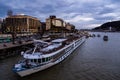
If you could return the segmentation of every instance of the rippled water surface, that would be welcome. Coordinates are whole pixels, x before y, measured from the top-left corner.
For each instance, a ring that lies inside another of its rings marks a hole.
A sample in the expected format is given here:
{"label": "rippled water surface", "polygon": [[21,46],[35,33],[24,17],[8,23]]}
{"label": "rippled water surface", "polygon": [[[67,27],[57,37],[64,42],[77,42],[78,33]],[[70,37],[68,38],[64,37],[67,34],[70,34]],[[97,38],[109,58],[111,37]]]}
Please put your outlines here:
{"label": "rippled water surface", "polygon": [[[60,63],[50,68],[43,71],[39,72],[36,73],[22,78],[15,74],[12,70],[13,65],[20,59],[20,56],[17,56],[13,57],[3,60],[0,61],[0,80],[120,80],[120,33],[100,33],[96,32],[95,35],[99,34],[102,36],[100,37],[96,37],[88,38],[85,43],[84,43],[71,54],[67,59]],[[108,35],[109,39],[108,41],[103,41],[103,37],[104,35]],[[93,34],[92,32],[91,34]]]}

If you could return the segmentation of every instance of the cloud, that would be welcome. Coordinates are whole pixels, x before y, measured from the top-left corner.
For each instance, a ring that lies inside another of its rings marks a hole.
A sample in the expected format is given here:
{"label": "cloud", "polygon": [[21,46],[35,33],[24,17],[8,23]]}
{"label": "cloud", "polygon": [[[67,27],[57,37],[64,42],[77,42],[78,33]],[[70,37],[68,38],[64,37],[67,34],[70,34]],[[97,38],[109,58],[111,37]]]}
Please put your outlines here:
{"label": "cloud", "polygon": [[89,29],[100,26],[102,24],[89,24],[91,25],[86,25],[86,28],[90,28]]}
{"label": "cloud", "polygon": [[70,22],[83,22],[81,21],[85,22],[84,21],[86,22],[94,20],[95,19],[91,17],[87,17],[78,15],[79,16],[75,16],[75,17],[65,21]]}
{"label": "cloud", "polygon": [[115,17],[119,16],[115,13],[107,13],[105,14],[104,14],[100,17]]}
{"label": "cloud", "polygon": [[120,5],[119,7],[120,1],[116,0],[42,0],[44,1],[38,0],[0,0],[0,11],[1,9],[0,15],[1,13],[0,17],[5,17],[6,13],[8,9],[12,9],[14,13],[15,14],[24,13],[24,14],[32,16],[37,17],[42,21],[45,21],[46,18],[50,16],[48,15],[55,15],[60,18],[64,19],[64,20],[73,24],[78,28],[91,28],[104,23],[104,22],[112,20],[119,20],[120,18]]}
{"label": "cloud", "polygon": [[1,19],[3,17],[5,17],[6,13],[7,10],[5,10],[9,8],[9,7],[5,5],[0,3],[0,15]]}

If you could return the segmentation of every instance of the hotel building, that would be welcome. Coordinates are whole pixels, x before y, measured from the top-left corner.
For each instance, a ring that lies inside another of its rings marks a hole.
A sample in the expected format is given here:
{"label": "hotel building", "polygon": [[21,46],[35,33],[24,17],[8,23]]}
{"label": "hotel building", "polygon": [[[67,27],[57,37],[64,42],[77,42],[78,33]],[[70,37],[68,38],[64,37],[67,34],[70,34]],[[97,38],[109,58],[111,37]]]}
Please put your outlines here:
{"label": "hotel building", "polygon": [[75,30],[75,26],[69,23],[67,23],[61,19],[60,18],[56,18],[56,16],[50,16],[50,17],[46,19],[46,30],[52,33],[52,32],[55,33],[67,32],[71,32]]}
{"label": "hotel building", "polygon": [[38,32],[38,27],[41,27],[41,23],[40,20],[34,17],[29,16],[25,15],[11,15],[13,16],[8,16],[5,20],[6,26],[6,30],[7,32],[11,32],[15,31],[17,33],[22,33],[26,32],[29,33],[27,32],[33,33]]}
{"label": "hotel building", "polygon": [[67,23],[66,26],[66,30],[69,32],[74,32],[75,28],[75,26],[69,23]]}
{"label": "hotel building", "polygon": [[64,30],[65,30],[65,26],[66,24],[62,19],[58,18],[55,17],[57,16],[50,16],[50,17],[46,19],[46,30],[50,32],[60,33],[61,32]]}

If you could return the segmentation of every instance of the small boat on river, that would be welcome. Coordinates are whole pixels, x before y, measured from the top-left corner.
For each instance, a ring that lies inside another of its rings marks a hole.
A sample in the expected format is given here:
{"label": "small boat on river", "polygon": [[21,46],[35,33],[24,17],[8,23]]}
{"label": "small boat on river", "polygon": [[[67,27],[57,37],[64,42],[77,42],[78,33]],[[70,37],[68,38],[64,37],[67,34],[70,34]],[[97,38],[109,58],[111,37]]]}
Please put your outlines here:
{"label": "small boat on river", "polygon": [[100,34],[98,34],[97,37],[100,37]]}
{"label": "small boat on river", "polygon": [[24,52],[21,52],[22,57],[23,55],[23,60],[21,60],[16,64],[14,65],[13,70],[16,73],[22,77],[25,76],[29,75],[33,73],[35,73],[42,70],[46,69],[54,65],[59,63],[69,56],[72,52],[82,44],[85,40],[85,36],[75,35],[71,35],[71,37],[67,38],[68,37],[64,38],[60,38],[53,40],[50,42],[46,42],[39,40],[34,40],[34,45],[35,47],[28,50]]}
{"label": "small boat on river", "polygon": [[106,41],[108,41],[108,36],[104,35],[106,36],[103,36],[103,40]]}

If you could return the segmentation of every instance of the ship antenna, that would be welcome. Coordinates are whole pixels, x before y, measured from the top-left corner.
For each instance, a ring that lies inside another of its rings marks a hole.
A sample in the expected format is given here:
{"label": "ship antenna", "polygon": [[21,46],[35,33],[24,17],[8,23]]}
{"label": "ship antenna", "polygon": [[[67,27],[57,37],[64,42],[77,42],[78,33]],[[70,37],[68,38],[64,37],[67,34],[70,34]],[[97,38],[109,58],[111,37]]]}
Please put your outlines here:
{"label": "ship antenna", "polygon": [[37,47],[37,44],[36,44],[32,54],[34,54],[35,51]]}

